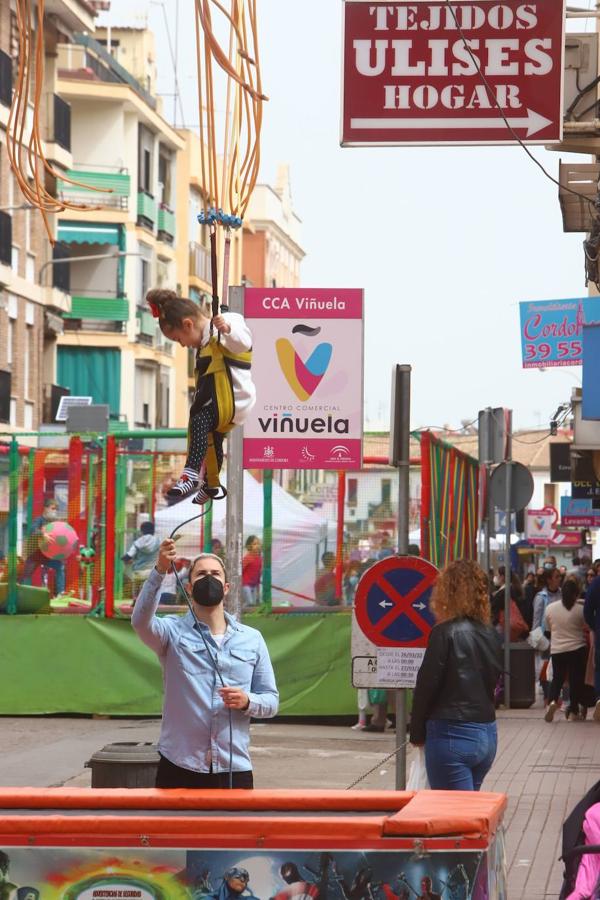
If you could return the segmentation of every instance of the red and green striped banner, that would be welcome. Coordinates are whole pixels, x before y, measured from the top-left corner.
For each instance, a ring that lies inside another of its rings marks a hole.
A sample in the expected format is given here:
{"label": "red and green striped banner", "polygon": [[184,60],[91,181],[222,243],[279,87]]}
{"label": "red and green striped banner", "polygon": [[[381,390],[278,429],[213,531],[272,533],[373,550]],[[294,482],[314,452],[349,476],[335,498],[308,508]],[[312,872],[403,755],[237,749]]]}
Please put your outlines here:
{"label": "red and green striped banner", "polygon": [[421,554],[441,569],[452,560],[462,558],[476,559],[477,553],[479,466],[478,461],[439,439],[427,431],[420,434],[422,469],[421,527]]}

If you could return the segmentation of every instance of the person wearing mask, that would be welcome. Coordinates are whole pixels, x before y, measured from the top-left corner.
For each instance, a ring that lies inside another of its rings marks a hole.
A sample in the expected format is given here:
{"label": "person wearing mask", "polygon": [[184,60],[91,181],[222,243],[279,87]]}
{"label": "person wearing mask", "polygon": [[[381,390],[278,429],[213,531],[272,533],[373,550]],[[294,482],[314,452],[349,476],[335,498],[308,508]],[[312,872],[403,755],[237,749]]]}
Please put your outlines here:
{"label": "person wearing mask", "polygon": [[41,516],[34,519],[31,524],[26,540],[29,554],[25,560],[22,581],[26,584],[31,584],[33,575],[38,568],[50,570],[54,573],[54,594],[59,595],[64,592],[66,583],[65,566],[63,561],[46,557],[39,548],[39,541],[45,526],[57,520],[58,516],[58,502],[53,498],[47,498],[44,502]]}
{"label": "person wearing mask", "polygon": [[470,560],[455,560],[439,574],[429,602],[437,623],[431,632],[423,661],[418,673],[410,725],[410,740],[413,745],[425,747],[425,758],[429,782],[433,790],[478,790],[495,757],[497,746],[494,693],[502,668],[501,643],[491,621],[487,576],[480,566]]}
{"label": "person wearing mask", "polygon": [[567,719],[577,720],[583,717],[584,706],[583,693],[587,653],[587,645],[584,630],[584,604],[579,598],[579,582],[574,578],[567,578],[563,585],[561,599],[548,604],[545,614],[546,624],[551,636],[551,655],[553,675],[549,690],[549,703],[544,716],[546,722],[552,722],[558,706],[558,700],[563,686],[568,676],[570,701],[565,714]]}
{"label": "person wearing mask", "polygon": [[242,595],[244,607],[257,605],[259,600],[259,593],[262,570],[261,541],[256,535],[250,535],[245,542],[245,553],[242,560]]}
{"label": "person wearing mask", "polygon": [[260,632],[235,620],[223,607],[230,589],[225,569],[219,557],[203,552],[191,563],[188,586],[193,611],[181,617],[175,615],[158,617],[156,612],[163,579],[177,558],[175,542],[169,538],[161,543],[156,566],[143,586],[132,614],[132,626],[142,641],[156,653],[163,668],[165,691],[161,731],[158,747],[160,757],[155,786],[166,788],[228,788],[230,771],[234,788],[253,788],[253,776],[249,752],[249,717],[264,719],[277,715],[278,693],[267,647]]}

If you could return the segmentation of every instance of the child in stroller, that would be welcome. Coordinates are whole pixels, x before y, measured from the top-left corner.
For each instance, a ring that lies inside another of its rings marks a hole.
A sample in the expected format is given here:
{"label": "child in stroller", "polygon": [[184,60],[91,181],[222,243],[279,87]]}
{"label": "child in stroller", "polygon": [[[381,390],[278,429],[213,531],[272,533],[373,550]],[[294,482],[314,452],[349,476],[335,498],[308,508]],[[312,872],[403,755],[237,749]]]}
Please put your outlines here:
{"label": "child in stroller", "polygon": [[600,780],[587,793],[571,812],[563,824],[562,859],[565,865],[564,878],[559,900],[599,900],[600,896]]}

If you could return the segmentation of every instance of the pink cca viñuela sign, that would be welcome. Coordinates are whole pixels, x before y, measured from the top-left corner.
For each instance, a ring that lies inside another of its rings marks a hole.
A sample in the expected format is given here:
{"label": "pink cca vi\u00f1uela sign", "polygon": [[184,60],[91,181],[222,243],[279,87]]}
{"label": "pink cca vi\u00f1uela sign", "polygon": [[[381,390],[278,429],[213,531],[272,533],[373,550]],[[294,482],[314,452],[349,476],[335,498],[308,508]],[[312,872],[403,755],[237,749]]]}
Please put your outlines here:
{"label": "pink cca vi\u00f1uela sign", "polygon": [[244,314],[253,335],[253,377],[257,391],[257,402],[244,427],[244,467],[249,468],[300,468],[359,469],[362,463],[363,386],[363,291],[358,289],[246,288],[244,298]]}

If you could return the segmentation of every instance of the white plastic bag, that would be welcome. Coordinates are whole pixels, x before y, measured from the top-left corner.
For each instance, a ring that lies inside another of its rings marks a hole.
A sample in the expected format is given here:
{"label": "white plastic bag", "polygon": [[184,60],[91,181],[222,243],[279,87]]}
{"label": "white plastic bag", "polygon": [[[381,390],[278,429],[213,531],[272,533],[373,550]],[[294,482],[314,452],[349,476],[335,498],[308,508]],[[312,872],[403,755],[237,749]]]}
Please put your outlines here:
{"label": "white plastic bag", "polygon": [[546,651],[550,646],[550,642],[544,634],[540,627],[537,627],[531,631],[527,639],[527,641],[532,648],[541,652]]}
{"label": "white plastic bag", "polygon": [[428,780],[425,759],[425,751],[423,746],[416,748],[416,754],[411,764],[407,781],[406,790],[421,790],[430,788]]}

